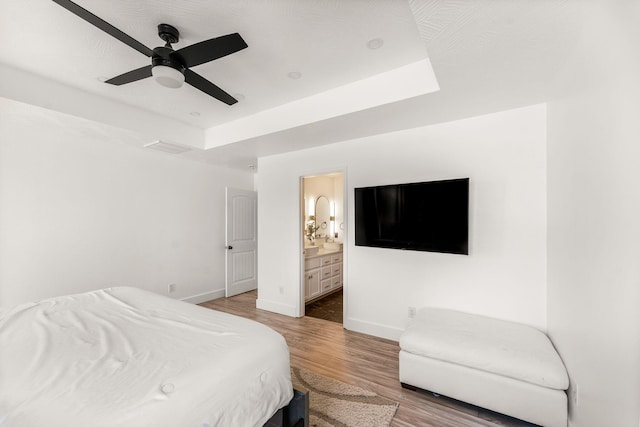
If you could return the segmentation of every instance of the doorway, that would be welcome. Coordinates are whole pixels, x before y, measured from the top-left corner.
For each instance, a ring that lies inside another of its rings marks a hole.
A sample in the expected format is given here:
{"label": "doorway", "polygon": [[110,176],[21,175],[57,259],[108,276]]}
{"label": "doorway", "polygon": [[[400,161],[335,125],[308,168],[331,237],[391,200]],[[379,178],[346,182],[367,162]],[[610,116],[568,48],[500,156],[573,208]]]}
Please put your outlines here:
{"label": "doorway", "polygon": [[342,323],[345,310],[344,287],[345,267],[346,213],[344,172],[341,171],[301,177],[301,263],[302,267],[301,290],[301,314]]}

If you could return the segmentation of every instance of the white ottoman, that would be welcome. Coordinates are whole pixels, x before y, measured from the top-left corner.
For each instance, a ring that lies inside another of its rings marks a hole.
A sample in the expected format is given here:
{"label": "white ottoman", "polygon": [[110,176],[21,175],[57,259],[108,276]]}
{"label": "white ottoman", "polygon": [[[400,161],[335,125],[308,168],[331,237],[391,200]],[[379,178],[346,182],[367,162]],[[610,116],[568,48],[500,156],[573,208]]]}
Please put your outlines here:
{"label": "white ottoman", "polygon": [[567,398],[565,390],[570,386],[566,369],[548,337],[542,332],[530,326],[446,309],[426,308],[420,311],[400,338],[400,380],[403,386],[411,386],[431,391],[547,427],[567,427]]}

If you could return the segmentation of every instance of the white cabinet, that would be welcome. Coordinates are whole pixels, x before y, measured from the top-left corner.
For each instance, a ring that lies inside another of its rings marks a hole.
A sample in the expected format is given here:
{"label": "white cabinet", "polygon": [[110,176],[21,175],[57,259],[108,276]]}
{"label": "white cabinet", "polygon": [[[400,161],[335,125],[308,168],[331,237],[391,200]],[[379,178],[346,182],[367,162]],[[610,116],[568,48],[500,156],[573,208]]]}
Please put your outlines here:
{"label": "white cabinet", "polygon": [[311,257],[306,259],[305,260],[305,301],[316,297],[320,294],[321,262],[321,258],[317,257]]}
{"label": "white cabinet", "polygon": [[315,269],[304,272],[306,276],[305,281],[305,301],[316,297],[320,294],[320,269]]}
{"label": "white cabinet", "polygon": [[342,287],[343,282],[342,275],[342,252],[334,252],[326,254],[319,254],[305,259],[305,301],[316,299],[337,289]]}

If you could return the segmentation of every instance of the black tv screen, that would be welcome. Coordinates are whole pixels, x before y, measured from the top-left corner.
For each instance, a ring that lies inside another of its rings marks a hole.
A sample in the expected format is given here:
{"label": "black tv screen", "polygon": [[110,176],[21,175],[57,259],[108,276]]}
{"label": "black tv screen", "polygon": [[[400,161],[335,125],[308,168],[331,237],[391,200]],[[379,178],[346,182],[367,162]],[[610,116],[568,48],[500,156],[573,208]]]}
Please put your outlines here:
{"label": "black tv screen", "polygon": [[469,178],[448,180],[355,188],[355,245],[422,251],[438,252],[468,255],[469,185]]}

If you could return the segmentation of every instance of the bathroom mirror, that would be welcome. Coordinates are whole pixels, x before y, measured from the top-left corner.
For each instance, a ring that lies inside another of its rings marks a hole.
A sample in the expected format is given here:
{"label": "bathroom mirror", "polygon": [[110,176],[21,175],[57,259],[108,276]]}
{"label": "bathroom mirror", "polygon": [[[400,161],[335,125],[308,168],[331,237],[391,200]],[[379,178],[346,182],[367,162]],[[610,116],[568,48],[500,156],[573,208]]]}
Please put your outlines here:
{"label": "bathroom mirror", "polygon": [[330,219],[330,206],[329,199],[325,196],[321,195],[316,199],[315,206],[315,226],[319,228],[315,236],[325,235],[329,232],[328,227]]}

